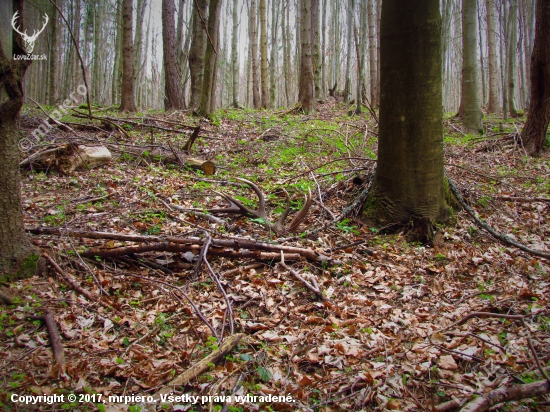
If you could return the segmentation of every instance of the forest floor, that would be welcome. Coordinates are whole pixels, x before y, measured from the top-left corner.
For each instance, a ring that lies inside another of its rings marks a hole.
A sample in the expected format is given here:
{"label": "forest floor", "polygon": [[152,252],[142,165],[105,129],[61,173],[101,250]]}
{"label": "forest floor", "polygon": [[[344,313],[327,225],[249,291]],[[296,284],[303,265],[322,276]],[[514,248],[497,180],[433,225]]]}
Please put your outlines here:
{"label": "forest floor", "polygon": [[[188,135],[125,124],[129,138],[112,131],[80,131],[79,135],[119,145],[109,166],[63,174],[51,171],[23,170],[23,204],[26,227],[59,227],[61,235],[30,235],[33,243],[59,264],[59,269],[90,295],[84,296],[48,265],[48,275],[12,282],[8,290],[15,298],[12,307],[0,306],[0,402],[6,410],[146,410],[145,403],[133,397],[124,402],[104,403],[110,395],[151,395],[222,345],[180,292],[184,291],[216,331],[227,339],[231,329],[244,335],[231,352],[172,393],[202,397],[166,400],[158,409],[188,411],[338,411],[427,410],[454,399],[461,403],[504,386],[542,380],[527,340],[531,340],[542,365],[550,366],[550,262],[501,243],[478,227],[465,212],[458,212],[456,224],[440,227],[433,246],[407,242],[400,231],[389,235],[367,225],[354,215],[311,235],[306,232],[331,222],[367,185],[375,167],[377,124],[369,114],[349,116],[345,106],[325,102],[314,117],[273,111],[221,110],[211,123],[180,113],[148,113],[149,118],[201,126],[201,133],[192,148],[193,156],[214,161],[218,169],[216,175],[206,177],[177,165],[165,165],[158,159],[124,153],[124,145],[167,144],[182,147]],[[446,170],[473,209],[493,228],[535,249],[550,252],[550,202],[532,198],[550,198],[550,157],[528,158],[518,142],[508,137],[522,129],[522,119],[488,119],[485,137],[463,134],[460,123],[449,117],[444,120]],[[237,237],[310,249],[336,260],[336,264],[305,261],[258,260],[241,257],[206,257],[214,273],[203,263],[194,277],[198,253],[150,251],[121,258],[78,258],[88,248],[130,246],[132,242],[70,237],[62,233],[67,229],[156,236],[195,237],[203,240]],[[249,207],[257,207],[257,198],[249,187],[234,185],[237,177],[249,179],[264,191],[270,217],[283,213],[285,203],[280,188],[289,191],[293,208],[301,209],[308,188],[315,199],[295,238],[268,231],[262,218],[215,214],[222,222],[214,223],[199,213],[183,212],[172,205],[200,210],[227,207],[216,191],[227,193]],[[48,333],[41,321],[28,318],[51,310],[59,327],[67,371],[52,370],[52,353]],[[11,394],[64,394],[64,403],[28,405],[11,403]],[[543,398],[501,404],[497,410],[547,410]],[[474,317],[459,326],[457,322],[473,312],[524,316],[522,320]],[[36,126],[36,113],[29,111],[20,121],[26,135]],[[288,270],[292,268],[312,285],[318,284],[320,295],[312,292]],[[62,142],[72,134],[58,129],[48,136]],[[289,396],[292,402],[272,402],[268,396]],[[78,395],[75,402],[68,401],[69,393]],[[236,396],[257,396],[245,402]],[[102,296],[98,283],[109,294]],[[233,399],[213,398],[233,395]]]}

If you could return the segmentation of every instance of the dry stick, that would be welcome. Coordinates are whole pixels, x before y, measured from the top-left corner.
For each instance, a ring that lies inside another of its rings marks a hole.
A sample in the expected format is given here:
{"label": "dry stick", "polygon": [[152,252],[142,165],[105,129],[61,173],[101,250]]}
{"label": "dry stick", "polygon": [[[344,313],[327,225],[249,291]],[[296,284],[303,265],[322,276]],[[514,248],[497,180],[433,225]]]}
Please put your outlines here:
{"label": "dry stick", "polygon": [[357,160],[369,161],[376,162],[376,159],[373,159],[361,157],[347,157],[343,158],[340,158],[332,160],[328,162],[326,162],[319,166],[310,169],[302,173],[295,176],[289,178],[282,182],[277,185],[281,186],[289,181],[296,179],[310,173],[311,172],[330,164],[335,162],[354,159]]}
{"label": "dry stick", "polygon": [[[183,289],[175,285],[159,280],[147,277],[137,275],[130,273],[118,271],[116,273],[120,275],[128,276],[137,278],[145,280],[154,283],[156,283],[175,289],[183,295],[186,299],[202,322],[211,330],[213,334],[219,342],[220,338],[212,325],[208,321],[199,309]],[[179,296],[175,295],[180,301]]]}
{"label": "dry stick", "polygon": [[39,151],[29,156],[22,161],[20,162],[19,166],[23,166],[27,164],[31,163],[32,160],[48,153],[56,152],[62,150],[63,148],[58,146],[53,148],[41,151]]}
{"label": "dry stick", "polygon": [[541,373],[542,376],[545,377],[548,382],[550,382],[550,377],[549,375],[544,368],[543,368],[539,358],[533,345],[530,332],[525,322],[525,319],[522,319],[522,322],[527,334],[527,337],[528,345],[534,358],[537,367]]}
{"label": "dry stick", "polygon": [[550,258],[550,253],[530,248],[525,245],[514,240],[498,232],[478,217],[476,212],[466,203],[455,184],[451,179],[447,177],[450,189],[457,200],[466,211],[473,219],[478,226],[484,229],[497,239],[504,243],[518,248],[519,249],[537,256],[545,258]]}
{"label": "dry stick", "polygon": [[50,116],[42,106],[32,98],[28,97],[28,98],[40,108],[45,115],[57,125],[60,127],[65,127],[69,129],[72,132],[76,134],[77,132],[69,126],[57,120]]}
{"label": "dry stick", "polygon": [[98,299],[94,296],[87,290],[82,288],[72,277],[72,276],[64,272],[52,258],[48,254],[44,253],[41,255],[46,258],[50,263],[61,278],[75,290],[81,294],[87,299],[92,302],[96,303],[104,307],[121,314],[121,312],[116,309],[109,304],[103,301]]}
{"label": "dry stick", "polygon": [[130,135],[117,123],[109,119],[92,115],[92,114],[87,115],[78,111],[74,109],[72,109],[76,114],[71,115],[78,118],[86,118],[90,119],[101,120],[112,125],[116,128],[124,135],[129,139],[131,139]]}
{"label": "dry stick", "polygon": [[[182,212],[189,213],[193,214],[199,217],[201,217],[214,223],[221,224],[219,225],[226,226],[227,222],[224,220],[208,214],[201,212],[197,210],[186,208],[176,205],[172,203],[169,204],[163,200],[157,197],[159,201],[163,204],[169,209],[175,209]],[[189,221],[185,223],[190,223]]]}
{"label": "dry stick", "polygon": [[167,394],[173,391],[175,386],[185,386],[193,379],[206,371],[210,369],[211,364],[215,364],[220,360],[224,358],[224,356],[233,350],[244,336],[245,335],[240,333],[231,336],[224,341],[219,348],[215,350],[197,363],[192,366],[173,380],[168,383],[160,390],[155,393],[153,397],[158,400],[161,395]]}
{"label": "dry stick", "polygon": [[233,275],[241,272],[242,271],[254,269],[259,268],[264,266],[264,263],[256,263],[245,266],[243,266],[233,269],[229,270],[221,274],[222,277],[232,276]]}
{"label": "dry stick", "polygon": [[86,90],[87,103],[89,115],[92,116],[91,105],[90,92],[90,88],[88,83],[86,70],[84,62],[79,49],[79,45],[74,36],[71,26],[67,20],[62,12],[53,0],[50,1],[64,21],[71,36],[77,55],[79,59],[84,81],[85,82]]}
{"label": "dry stick", "polygon": [[[228,297],[218,277],[215,273],[210,264],[206,258],[209,246],[212,240],[210,236],[207,232],[204,232],[207,239],[205,243],[204,250],[203,254],[201,250],[201,258],[204,262],[209,271],[210,275],[212,279],[217,285],[224,298],[227,307],[227,311],[229,315],[230,333],[232,336],[234,332],[234,324],[232,307]],[[223,328],[222,330],[222,340],[223,338]]]}
{"label": "dry stick", "polygon": [[525,197],[505,196],[494,196],[493,198],[495,199],[507,201],[521,202],[525,203],[542,202],[546,202],[550,203],[550,198],[530,197]]}
{"label": "dry stick", "polygon": [[[79,238],[103,239],[136,242],[156,242],[165,244],[186,246],[190,249],[179,249],[174,247],[175,251],[197,250],[204,243],[203,239],[196,237],[181,238],[173,236],[162,236],[138,235],[91,231],[83,231],[75,229],[45,228],[47,227],[34,227],[32,228],[25,228],[27,232],[35,234],[64,235]],[[279,257],[280,251],[284,251],[288,259],[290,255],[294,260],[299,254],[308,260],[316,262],[326,262],[338,264],[340,262],[313,250],[291,246],[287,246],[257,241],[252,239],[232,237],[217,239],[212,239],[212,246],[219,248],[228,248],[249,250],[245,251],[231,253],[228,251],[223,251],[224,255],[238,256],[257,255],[251,251],[265,251],[274,252]],[[157,245],[152,250],[162,250],[162,247]],[[118,252],[113,255],[118,256]],[[354,202],[351,207],[353,208]]]}
{"label": "dry stick", "polygon": [[45,323],[50,339],[54,360],[54,364],[50,372],[50,376],[55,379],[61,378],[65,373],[66,362],[64,352],[56,322],[51,311],[47,309],[43,316],[30,316],[29,318],[42,321]]}
{"label": "dry stick", "polygon": [[467,404],[461,410],[461,412],[483,412],[497,404],[514,400],[519,400],[544,395],[550,392],[550,380],[542,380],[526,384],[516,385],[509,387],[505,386],[478,397]]}

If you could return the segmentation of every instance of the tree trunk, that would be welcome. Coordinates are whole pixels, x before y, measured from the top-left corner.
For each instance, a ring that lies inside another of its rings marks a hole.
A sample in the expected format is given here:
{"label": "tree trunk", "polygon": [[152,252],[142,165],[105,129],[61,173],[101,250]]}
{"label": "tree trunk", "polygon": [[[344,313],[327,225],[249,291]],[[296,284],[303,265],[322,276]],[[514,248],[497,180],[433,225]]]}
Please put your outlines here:
{"label": "tree trunk", "polygon": [[488,63],[489,67],[489,87],[488,113],[497,113],[500,109],[500,105],[498,95],[498,83],[499,77],[497,57],[496,26],[495,21],[496,21],[495,14],[495,0],[486,0],[487,16],[487,32],[489,55]]}
{"label": "tree trunk", "polygon": [[[397,222],[404,223],[417,220],[428,222],[444,222],[449,217],[449,209],[446,203],[446,188],[444,170],[442,119],[441,22],[438,0],[384,0],[382,8],[381,35],[381,88],[378,160],[374,183],[364,211],[365,216],[381,224]],[[417,240],[425,241],[426,236],[417,236]]]}
{"label": "tree trunk", "polygon": [[527,120],[521,135],[523,140],[524,147],[530,155],[535,156],[539,155],[543,148],[548,138],[548,128],[550,121],[550,2],[546,0],[537,0],[536,9],[535,37],[530,66],[531,71],[530,73],[531,91],[530,102]]}
{"label": "tree trunk", "polygon": [[360,35],[358,59],[357,83],[356,96],[357,103],[355,113],[360,115],[361,111],[363,87],[365,83],[366,65],[366,50],[367,46],[368,24],[368,13],[367,11],[368,7],[367,0],[359,0],[360,8]]}
{"label": "tree trunk", "polygon": [[231,48],[232,46],[232,71],[231,69],[232,77],[233,90],[232,103],[232,107],[239,108],[239,73],[238,44],[238,31],[239,27],[238,12],[238,2],[234,0],[233,4],[232,15],[233,24],[232,41]]}
{"label": "tree trunk", "polygon": [[208,116],[213,112],[216,81],[216,71],[217,55],[219,51],[218,45],[220,12],[222,0],[210,0],[209,7],[208,25],[207,26],[210,39],[206,44],[204,72],[201,95],[198,112],[203,116]]}
{"label": "tree trunk", "polygon": [[[54,105],[56,100],[56,86],[58,67],[57,63],[59,59],[54,53],[58,53],[58,39],[60,34],[59,31],[59,18],[58,13],[56,8],[52,6],[51,19],[50,36],[50,40],[51,50],[49,62],[48,100],[47,100],[49,105]],[[60,7],[62,7],[62,3],[58,2]]]}
{"label": "tree trunk", "polygon": [[368,6],[368,18],[369,46],[370,76],[371,104],[374,108],[378,106],[378,94],[379,96],[378,88],[377,57],[377,38],[375,26],[376,8],[374,1],[370,0]]}
{"label": "tree trunk", "polygon": [[480,105],[479,95],[477,57],[477,36],[478,32],[477,25],[476,0],[462,0],[462,11],[463,15],[462,26],[463,52],[462,87],[462,99],[461,103],[463,122],[464,126],[472,133],[483,133],[482,120],[482,113]]}
{"label": "tree trunk", "polygon": [[259,0],[260,24],[260,45],[261,75],[261,98],[262,102],[261,107],[264,108],[269,108],[269,85],[268,81],[267,52],[267,37],[266,0]]}
{"label": "tree trunk", "polygon": [[502,99],[503,117],[506,122],[507,118],[508,96],[508,89],[506,85],[505,54],[505,48],[506,26],[506,9],[504,1],[501,1],[500,6],[500,57],[501,77]]}
{"label": "tree trunk", "polygon": [[260,78],[258,56],[258,48],[257,25],[256,16],[257,8],[257,4],[256,0],[251,0],[249,15],[250,19],[249,23],[250,39],[250,45],[252,53],[252,84],[253,106],[256,109],[261,108],[262,104],[260,94]]}
{"label": "tree trunk", "polygon": [[288,28],[289,23],[287,21],[286,16],[288,12],[289,4],[283,0],[282,5],[282,36],[283,58],[284,87],[286,100],[286,105],[290,107],[290,73],[289,62],[290,58],[289,45],[287,44],[290,34]]}
{"label": "tree trunk", "polygon": [[195,109],[199,106],[202,88],[204,71],[204,58],[206,47],[206,34],[204,26],[203,19],[207,19],[208,4],[208,0],[193,0],[193,37],[191,43],[189,54],[189,65],[191,82],[190,87],[191,91],[189,105]]}
{"label": "tree trunk", "polygon": [[20,172],[19,134],[17,122],[24,99],[24,92],[23,88],[25,72],[31,61],[20,60],[14,61],[5,56],[28,54],[24,50],[21,37],[12,33],[10,21],[15,12],[19,10],[19,29],[24,32],[24,18],[23,1],[3,1],[0,6],[0,141],[0,281],[4,282],[13,279],[13,275],[20,277],[34,275],[36,270],[36,258],[35,251],[28,239],[24,230],[23,216],[21,203]]}
{"label": "tree trunk", "polygon": [[344,90],[344,102],[347,103],[350,101],[351,91],[351,72],[352,58],[353,32],[354,18],[355,0],[349,0],[348,3],[347,30],[347,49],[346,70],[346,74]]}
{"label": "tree trunk", "polygon": [[322,7],[322,14],[321,31],[322,35],[321,44],[320,62],[321,66],[321,86],[320,97],[322,100],[326,97],[327,89],[326,63],[326,59],[325,57],[327,52],[326,45],[326,24],[327,4],[327,0],[323,0]]}
{"label": "tree trunk", "polygon": [[[114,53],[114,61],[111,86],[111,96],[112,104],[116,104],[121,94],[121,65],[123,50],[122,41],[123,37],[122,30],[123,25],[122,21],[122,0],[117,0],[117,8],[115,24],[116,30],[116,37]],[[78,41],[78,34],[79,30],[75,30],[75,36]]]}
{"label": "tree trunk", "polygon": [[518,7],[517,0],[510,0],[510,9],[508,21],[508,34],[507,38],[508,42],[508,52],[507,50],[508,68],[507,72],[508,80],[507,84],[508,86],[508,108],[511,117],[516,117],[518,116],[515,104],[515,86],[517,70],[517,54],[518,18]]}
{"label": "tree trunk", "polygon": [[174,19],[175,9],[174,0],[162,0],[162,27],[163,49],[163,54],[165,74],[165,86],[166,102],[165,109],[169,110],[171,109],[178,110],[183,109],[183,97],[181,87],[182,83],[180,73],[178,69],[176,43],[175,35],[176,35]]}
{"label": "tree trunk", "polygon": [[271,39],[270,70],[270,107],[276,107],[276,92],[277,88],[276,79],[276,75],[278,64],[278,52],[279,48],[278,37],[278,0],[272,0],[272,16]]}
{"label": "tree trunk", "polygon": [[321,99],[321,58],[320,43],[319,20],[319,0],[312,0],[312,10],[311,14],[312,24],[312,41],[313,59],[314,73],[315,95],[316,99]]}
{"label": "tree trunk", "polygon": [[313,68],[311,37],[311,31],[312,27],[311,22],[311,12],[312,0],[301,0],[301,11],[300,15],[301,33],[301,48],[299,94],[299,101],[303,111],[309,114],[314,114],[315,108],[315,94]]}
{"label": "tree trunk", "polygon": [[133,0],[123,0],[123,60],[122,90],[121,105],[120,110],[124,112],[135,112],[136,108],[134,92],[134,72],[133,68],[134,60],[134,54],[132,28],[133,20]]}

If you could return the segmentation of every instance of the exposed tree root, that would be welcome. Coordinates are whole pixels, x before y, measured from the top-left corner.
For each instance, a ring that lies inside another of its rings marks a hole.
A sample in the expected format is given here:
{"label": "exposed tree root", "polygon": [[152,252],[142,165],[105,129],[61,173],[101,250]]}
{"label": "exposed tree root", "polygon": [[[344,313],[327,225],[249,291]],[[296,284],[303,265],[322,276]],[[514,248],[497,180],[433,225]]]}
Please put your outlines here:
{"label": "exposed tree root", "polygon": [[518,248],[519,249],[537,256],[545,258],[550,258],[550,253],[530,248],[523,244],[516,241],[505,235],[498,232],[478,217],[476,212],[467,204],[453,181],[447,177],[447,178],[451,191],[459,203],[473,219],[480,228],[484,229],[501,242]]}

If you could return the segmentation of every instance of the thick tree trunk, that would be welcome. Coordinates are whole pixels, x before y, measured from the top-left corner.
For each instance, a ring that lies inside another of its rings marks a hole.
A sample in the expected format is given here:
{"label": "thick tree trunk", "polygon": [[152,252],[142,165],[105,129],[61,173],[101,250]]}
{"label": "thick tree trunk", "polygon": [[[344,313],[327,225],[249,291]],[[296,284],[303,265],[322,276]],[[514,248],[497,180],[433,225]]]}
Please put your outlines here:
{"label": "thick tree trunk", "polygon": [[260,93],[260,77],[258,57],[258,47],[257,24],[256,14],[257,10],[257,0],[251,0],[249,20],[250,44],[252,55],[252,85],[253,107],[258,110],[262,105]]}
{"label": "thick tree trunk", "polygon": [[217,55],[220,51],[218,46],[220,13],[222,0],[210,0],[209,7],[208,25],[207,26],[211,41],[209,40],[206,45],[204,72],[201,95],[198,112],[203,116],[208,116],[213,112],[216,80],[216,69]]}
{"label": "thick tree trunk", "polygon": [[23,276],[34,275],[36,258],[34,249],[26,236],[24,229],[21,201],[19,158],[19,131],[16,123],[24,100],[23,81],[25,73],[31,61],[15,61],[7,58],[15,54],[26,54],[23,48],[22,41],[19,35],[14,36],[11,27],[10,20],[16,10],[20,13],[20,29],[24,32],[23,21],[23,1],[4,1],[0,6],[0,35],[0,175],[0,281],[9,280],[14,275]]}
{"label": "thick tree trunk", "polygon": [[487,16],[487,32],[489,55],[488,63],[489,69],[489,87],[488,113],[497,113],[500,109],[500,103],[498,95],[498,86],[499,76],[497,56],[496,26],[495,7],[495,0],[486,0]]}
{"label": "thick tree trunk", "polygon": [[529,110],[527,120],[522,133],[523,144],[528,153],[533,156],[539,155],[543,148],[548,138],[548,128],[550,121],[550,2],[546,0],[537,0],[536,7],[536,14],[535,35],[533,51],[530,64],[531,73],[531,92]]}
{"label": "thick tree trunk", "polygon": [[441,20],[438,0],[384,0],[382,8],[381,35],[381,88],[378,159],[374,183],[364,211],[365,216],[381,224],[397,222],[405,223],[412,219],[419,219],[434,222],[443,222],[449,217],[449,209],[445,200],[446,189],[443,162],[441,51]]}
{"label": "thick tree trunk", "polygon": [[197,108],[200,102],[204,71],[204,58],[206,47],[206,33],[202,19],[207,19],[208,4],[208,0],[193,0],[193,37],[191,43],[189,54],[189,63],[191,83],[190,86],[191,91],[189,105],[194,108]]}
{"label": "thick tree trunk", "polygon": [[462,28],[463,50],[462,89],[462,99],[461,103],[463,122],[464,126],[472,133],[482,133],[483,129],[482,124],[482,113],[480,105],[478,81],[477,38],[478,32],[477,25],[476,0],[462,0],[462,9],[463,17]]}
{"label": "thick tree trunk", "polygon": [[134,61],[134,53],[132,29],[133,19],[133,0],[123,0],[123,59],[122,90],[121,105],[120,110],[124,112],[132,112],[136,111],[135,97],[134,94],[134,71],[133,67]]}
{"label": "thick tree trunk", "polygon": [[311,10],[312,0],[301,0],[301,11],[300,15],[301,33],[301,48],[299,94],[299,100],[303,111],[309,114],[313,114],[315,110],[315,94],[313,68],[312,54],[311,33],[312,26],[311,23]]}
{"label": "thick tree trunk", "polygon": [[517,112],[515,102],[515,86],[517,70],[517,53],[518,17],[518,7],[517,0],[510,0],[510,9],[508,23],[508,37],[507,35],[508,47],[507,55],[508,61],[508,68],[507,73],[508,79],[507,83],[508,89],[508,109],[511,117],[517,117]]}
{"label": "thick tree trunk", "polygon": [[183,109],[183,96],[181,87],[182,85],[181,76],[178,69],[174,19],[175,9],[174,0],[162,0],[162,26],[163,48],[163,53],[165,76],[166,109],[173,109],[178,110]]}

